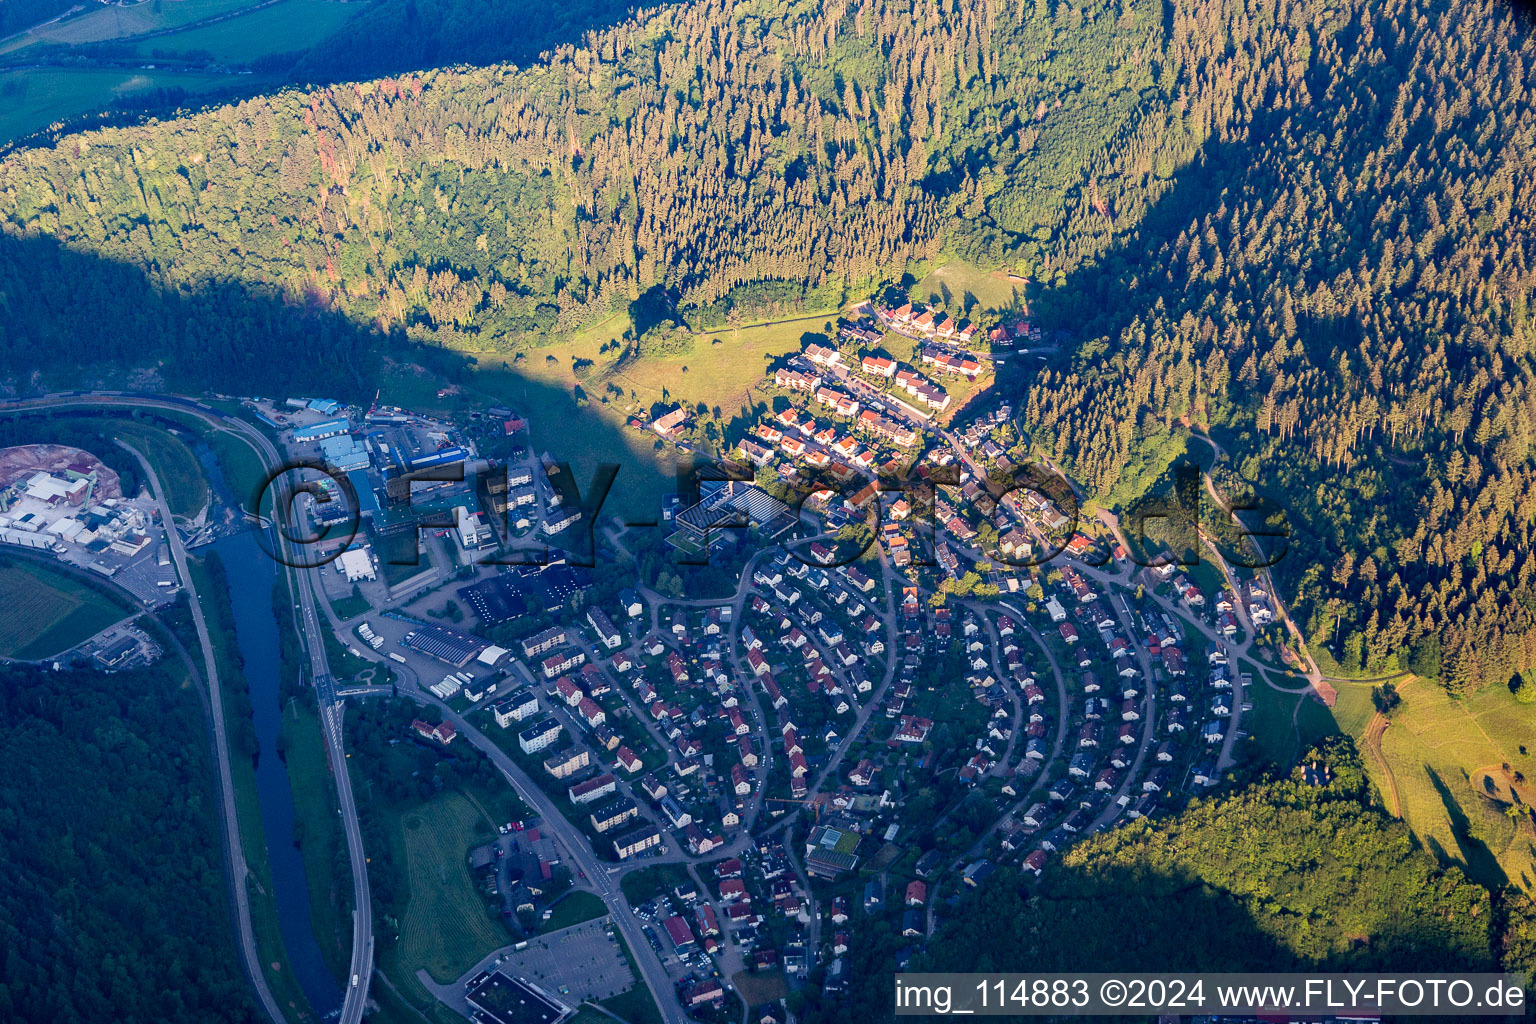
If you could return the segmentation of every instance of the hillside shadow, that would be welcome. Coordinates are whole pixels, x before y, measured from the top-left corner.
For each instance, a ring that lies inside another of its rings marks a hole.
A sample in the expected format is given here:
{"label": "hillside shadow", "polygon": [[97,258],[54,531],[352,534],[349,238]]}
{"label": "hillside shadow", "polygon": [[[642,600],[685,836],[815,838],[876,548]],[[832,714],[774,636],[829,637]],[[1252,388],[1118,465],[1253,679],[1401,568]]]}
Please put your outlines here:
{"label": "hillside shadow", "polygon": [[132,37],[80,46],[47,48],[42,54],[49,59],[89,68],[94,61],[109,69],[144,60],[138,49],[144,47],[162,68],[227,76],[228,86],[194,91],[171,87],[121,96],[97,109],[63,121],[59,131],[46,129],[0,144],[0,152],[15,146],[46,143],[72,131],[109,125],[121,126],[224,105],[291,86],[304,88],[432,70],[501,64],[529,66],[545,53],[567,45],[580,45],[587,35],[620,24],[640,10],[668,6],[680,0],[639,3],[632,0],[576,0],[554,5],[531,0],[377,0],[355,4],[358,13],[330,34],[307,45],[295,38],[294,49],[245,61],[231,60],[203,50],[155,51],[156,42],[175,43],[174,31],[163,38]]}
{"label": "hillside shadow", "polygon": [[[1469,962],[1469,951],[1439,932],[1413,931],[1411,916],[1382,915],[1369,936],[1344,935],[1342,925],[1317,921],[1316,928],[1338,930],[1337,935],[1319,936],[1295,925],[1301,902],[1282,900],[1272,908],[1272,919],[1263,922],[1237,898],[1191,873],[1146,865],[1069,866],[1057,860],[1040,881],[1003,872],[982,891],[970,894],[957,917],[936,933],[927,953],[911,964],[912,971],[1006,971],[1028,962],[1031,972],[1140,971],[1283,972],[1325,968],[1333,970],[1409,970],[1486,969],[1488,965]],[[1276,936],[1290,933],[1304,944],[1332,944],[1337,952],[1323,959],[1297,952]],[[976,921],[983,916],[989,920],[986,942],[976,942]]]}
{"label": "hillside shadow", "polygon": [[377,0],[335,34],[321,41],[296,62],[290,72],[294,80],[319,82],[371,78],[412,70],[498,63],[529,64],[545,52],[567,44],[580,44],[586,33],[603,30],[622,22],[643,6],[652,10],[678,1],[672,0],[642,4],[628,0],[570,0],[556,5],[534,0]]}
{"label": "hillside shadow", "polygon": [[671,300],[665,288],[658,285],[649,289],[629,304],[628,311],[633,327],[634,336],[638,338],[657,325],[674,318],[674,313]]}
{"label": "hillside shadow", "polygon": [[[1434,768],[1425,764],[1424,769],[1442,804],[1451,825],[1452,834],[1456,841],[1460,855],[1451,859],[1461,861],[1468,875],[1485,885],[1501,887],[1508,884],[1507,875],[1488,846],[1474,834],[1472,823],[1453,793]],[[1472,799],[1480,799],[1473,792]]]}
{"label": "hillside shadow", "polygon": [[[509,403],[532,418],[532,444],[571,465],[583,490],[600,462],[616,462],[623,467],[601,515],[648,502],[676,488],[669,468],[654,455],[654,435],[615,423],[597,402],[519,372],[514,361],[504,369],[482,369],[471,359],[446,349],[419,345],[399,330],[382,331],[315,305],[295,303],[242,284],[218,281],[197,289],[165,289],[136,266],[72,250],[49,238],[0,237],[0,376],[23,397],[63,388],[168,391],[199,395],[207,391],[240,396],[326,395],[367,408],[385,384],[386,359],[416,363],[444,379]],[[129,373],[125,368],[153,361],[155,373]]]}

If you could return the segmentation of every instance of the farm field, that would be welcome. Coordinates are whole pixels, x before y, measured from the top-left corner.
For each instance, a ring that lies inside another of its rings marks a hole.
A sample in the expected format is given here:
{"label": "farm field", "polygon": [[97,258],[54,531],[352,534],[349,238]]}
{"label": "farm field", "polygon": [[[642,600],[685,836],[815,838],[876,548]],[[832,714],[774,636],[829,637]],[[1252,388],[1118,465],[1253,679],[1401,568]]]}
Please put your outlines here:
{"label": "farm field", "polygon": [[[451,981],[491,950],[508,942],[508,936],[489,916],[467,867],[467,851],[477,833],[477,823],[491,824],[464,794],[449,791],[404,811],[392,825],[405,856],[409,894],[402,917],[398,946],[391,955],[396,969],[390,972],[396,982],[411,990],[419,988],[414,974],[424,968],[438,982]],[[421,991],[408,993],[420,1000],[428,994]]]}
{"label": "farm field", "polygon": [[[1341,726],[1362,744],[1368,769],[1391,810],[1394,797],[1414,834],[1442,860],[1462,866],[1472,878],[1486,885],[1507,882],[1529,890],[1536,884],[1536,836],[1528,808],[1536,790],[1513,777],[1528,778],[1536,769],[1536,717],[1528,706],[1518,705],[1504,687],[1490,686],[1455,701],[1434,681],[1416,679],[1398,684],[1402,700],[1374,745],[1367,734],[1375,713],[1370,701],[1370,683],[1335,684],[1341,696],[1335,714]],[[1515,820],[1505,813],[1512,785],[1519,793],[1526,808]],[[1500,767],[1509,764],[1509,776]]]}
{"label": "farm field", "polygon": [[129,7],[88,5],[96,9],[0,41],[0,59],[12,65],[71,57],[70,47],[115,42],[114,56],[144,59],[140,67],[111,66],[51,67],[30,66],[0,71],[0,142],[21,138],[55,123],[108,107],[116,100],[161,90],[183,90],[192,96],[223,90],[262,91],[278,83],[271,75],[203,72],[163,66],[189,58],[238,67],[271,55],[305,50],[317,40],[327,38],[364,7],[362,3],[339,0],[149,0]]}
{"label": "farm field", "polygon": [[67,650],[127,615],[127,609],[104,594],[43,564],[8,559],[0,561],[0,605],[5,611],[0,617],[0,656],[30,660],[45,658]]}
{"label": "farm field", "polygon": [[172,29],[254,6],[262,0],[157,0],[126,7],[92,5],[82,13],[15,35],[0,44],[0,54],[12,53],[43,43],[74,45],[100,42]]}
{"label": "farm field", "polygon": [[306,49],[313,41],[327,37],[358,12],[364,5],[336,0],[281,0],[229,19],[146,40],[137,45],[136,52],[146,57],[204,52],[221,62],[244,64],[268,55]]}
{"label": "farm field", "polygon": [[191,94],[207,92],[230,86],[233,81],[232,76],[167,70],[30,68],[22,70],[0,71],[0,143],[20,138],[46,128],[51,124],[106,107],[118,99],[161,89],[182,89]]}

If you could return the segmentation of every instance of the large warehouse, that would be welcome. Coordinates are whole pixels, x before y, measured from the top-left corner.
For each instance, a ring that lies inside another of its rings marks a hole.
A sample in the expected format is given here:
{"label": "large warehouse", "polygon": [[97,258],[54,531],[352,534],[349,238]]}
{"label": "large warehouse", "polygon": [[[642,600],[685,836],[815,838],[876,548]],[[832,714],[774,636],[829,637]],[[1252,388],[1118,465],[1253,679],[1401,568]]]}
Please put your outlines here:
{"label": "large warehouse", "polygon": [[574,1012],[528,982],[510,977],[497,971],[481,974],[467,983],[466,1000],[472,1012],[472,1019],[479,1024],[558,1024]]}

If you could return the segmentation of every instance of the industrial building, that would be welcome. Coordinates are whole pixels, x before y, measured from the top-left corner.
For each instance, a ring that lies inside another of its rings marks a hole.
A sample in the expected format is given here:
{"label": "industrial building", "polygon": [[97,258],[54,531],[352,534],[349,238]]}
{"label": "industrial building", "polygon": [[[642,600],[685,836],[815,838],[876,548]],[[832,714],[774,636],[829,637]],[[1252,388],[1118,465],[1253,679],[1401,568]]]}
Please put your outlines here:
{"label": "industrial building", "polygon": [[471,1019],[478,1024],[559,1024],[575,1012],[530,983],[509,977],[499,972],[481,973],[467,983],[466,1001],[471,1011]]}
{"label": "industrial building", "polygon": [[369,465],[369,455],[366,447],[350,434],[338,434],[321,439],[320,444],[323,459],[329,464],[344,472],[363,470]]}
{"label": "industrial building", "polygon": [[470,511],[466,506],[459,506],[454,509],[456,523],[455,532],[461,546],[467,551],[477,549],[490,539],[490,530],[484,523],[479,513]]}
{"label": "industrial building", "polygon": [[338,570],[343,573],[348,581],[354,583],[359,581],[376,579],[376,574],[372,560],[366,548],[349,548],[341,553],[337,560]]}
{"label": "industrial building", "polygon": [[373,485],[364,467],[348,471],[347,476],[355,492],[358,512],[361,518],[369,518],[379,510],[379,505]]}
{"label": "industrial building", "polygon": [[468,605],[485,625],[495,625],[527,614],[527,607],[516,580],[508,574],[502,574],[458,589],[458,597]]}
{"label": "industrial building", "polygon": [[407,646],[451,665],[460,669],[489,644],[484,639],[445,627],[433,625],[422,625],[406,635],[402,642]]}
{"label": "industrial building", "polygon": [[349,421],[345,418],[337,418],[320,422],[306,427],[295,427],[292,432],[291,439],[295,444],[304,444],[317,442],[327,438],[348,433],[350,429]]}
{"label": "industrial building", "polygon": [[732,540],[731,531],[749,527],[768,538],[776,537],[793,527],[798,519],[788,505],[754,485],[735,481],[705,487],[700,501],[676,514],[675,520],[679,528],[668,540],[676,546],[701,551],[706,543],[712,546]]}

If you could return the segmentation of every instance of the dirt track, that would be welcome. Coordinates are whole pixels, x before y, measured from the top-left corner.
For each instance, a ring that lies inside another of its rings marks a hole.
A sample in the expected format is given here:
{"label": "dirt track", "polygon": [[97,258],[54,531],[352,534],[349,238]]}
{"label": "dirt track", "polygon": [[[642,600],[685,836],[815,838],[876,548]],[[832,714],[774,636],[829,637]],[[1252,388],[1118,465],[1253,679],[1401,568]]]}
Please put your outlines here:
{"label": "dirt track", "polygon": [[1381,739],[1390,723],[1386,716],[1378,712],[1369,723],[1363,737],[1364,745],[1368,755],[1373,758],[1380,768],[1384,779],[1389,808],[1394,817],[1402,818],[1401,803],[1392,771],[1381,750]]}

